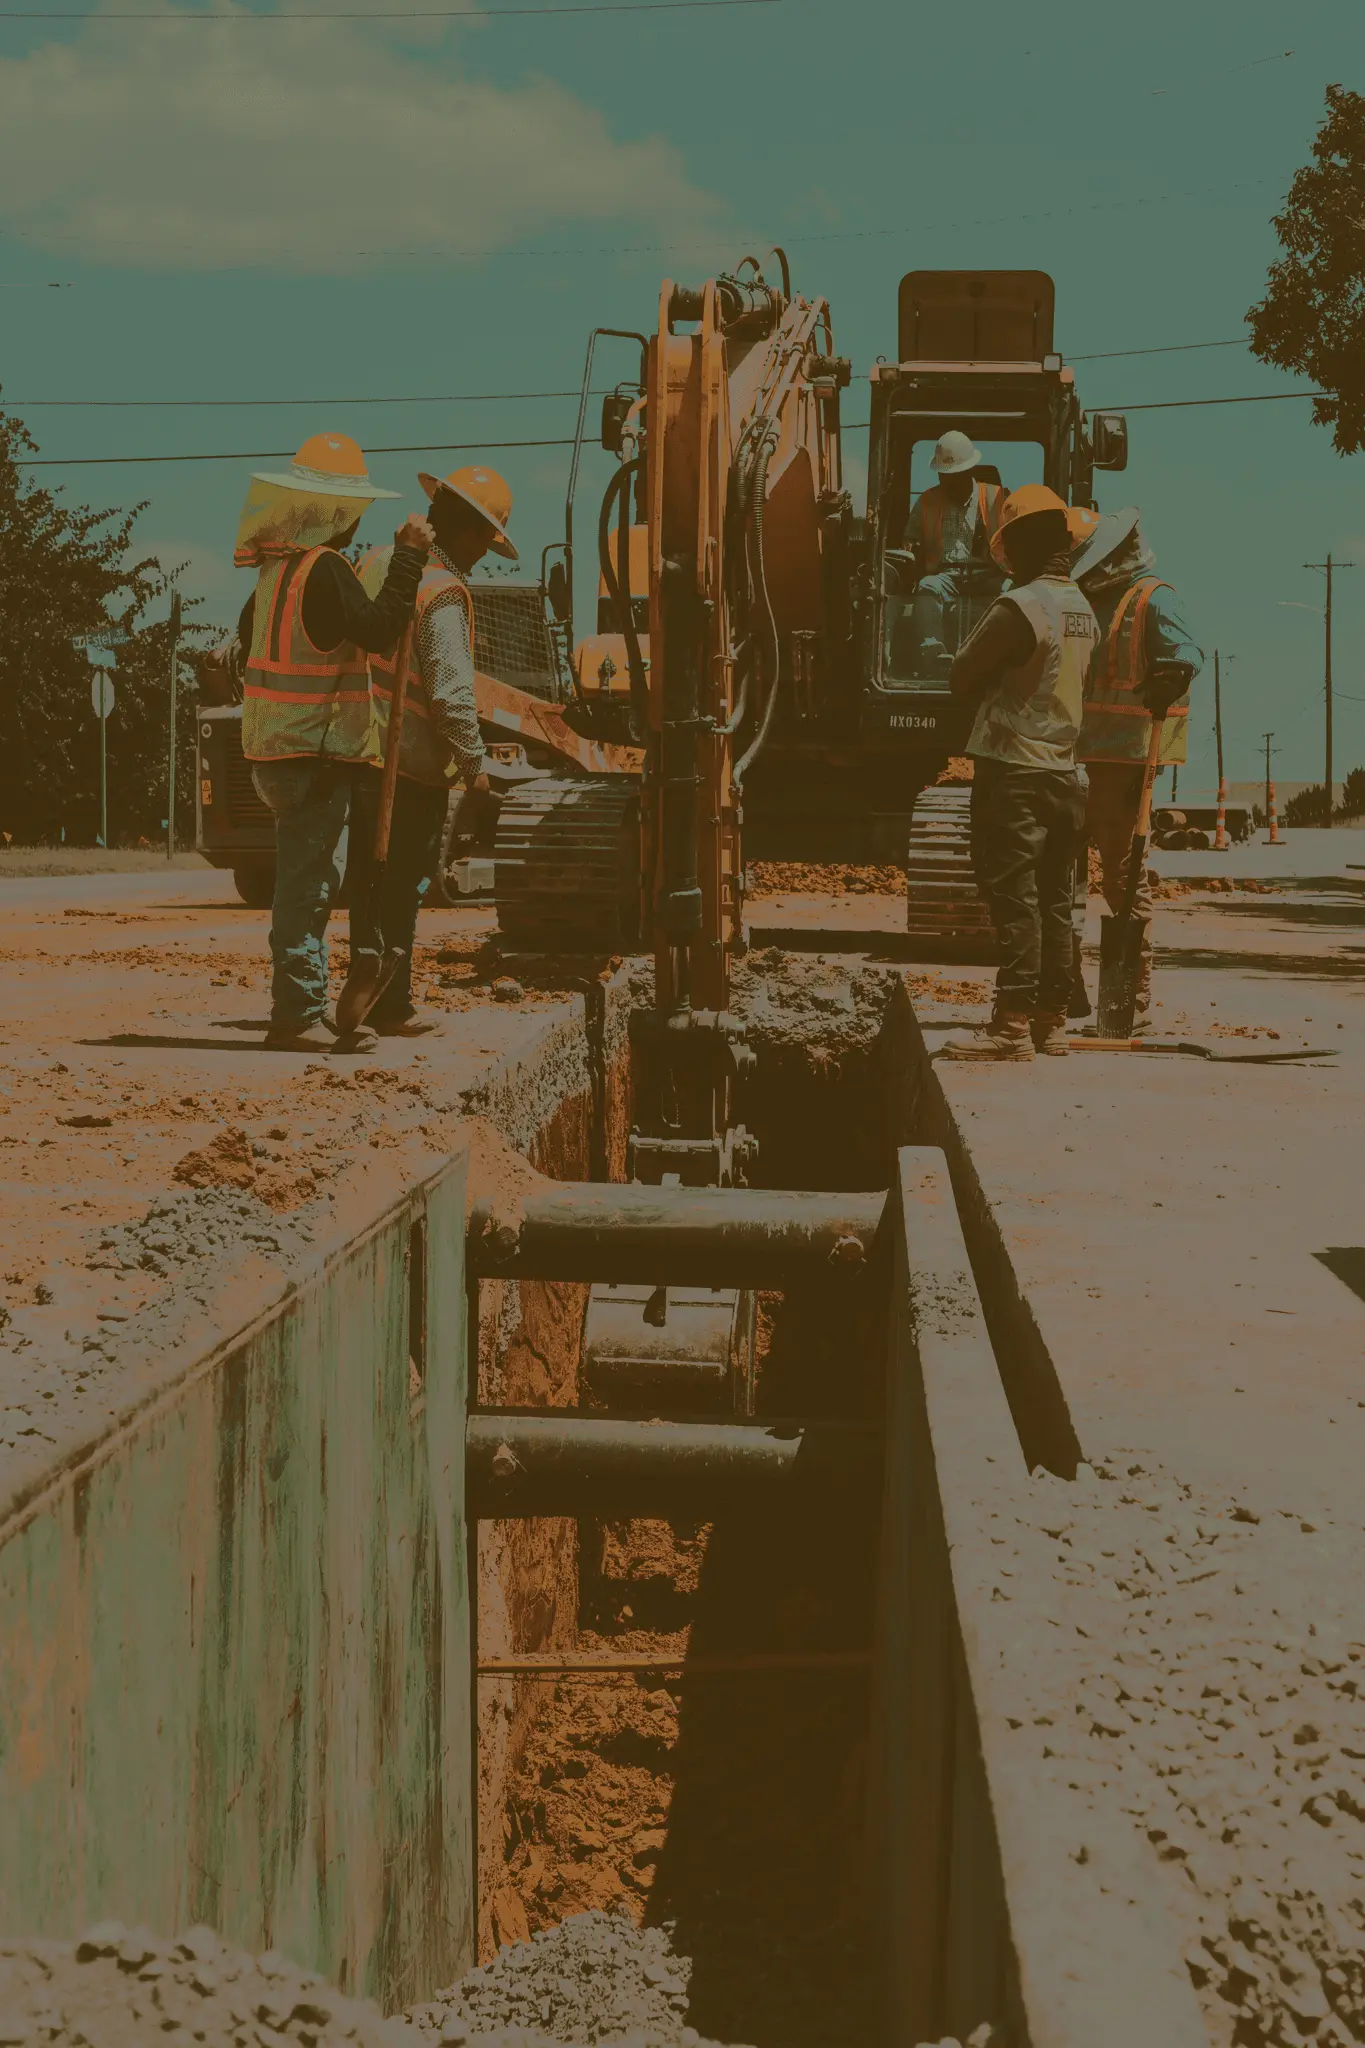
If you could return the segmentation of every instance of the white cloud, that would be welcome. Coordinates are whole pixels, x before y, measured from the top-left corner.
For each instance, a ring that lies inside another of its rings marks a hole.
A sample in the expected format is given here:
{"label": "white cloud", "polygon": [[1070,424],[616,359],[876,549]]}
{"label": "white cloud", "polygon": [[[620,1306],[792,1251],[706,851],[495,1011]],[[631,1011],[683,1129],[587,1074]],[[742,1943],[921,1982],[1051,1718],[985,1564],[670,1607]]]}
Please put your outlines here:
{"label": "white cloud", "polygon": [[366,27],[350,24],[94,23],[78,39],[0,61],[0,221],[32,243],[134,267],[200,269],[245,266],[339,275],[370,267],[390,251],[453,258],[474,256],[568,228],[676,239],[712,228],[719,204],[689,183],[680,153],[664,139],[618,140],[600,112],[548,78],[503,87],[470,75],[461,58],[395,47]]}

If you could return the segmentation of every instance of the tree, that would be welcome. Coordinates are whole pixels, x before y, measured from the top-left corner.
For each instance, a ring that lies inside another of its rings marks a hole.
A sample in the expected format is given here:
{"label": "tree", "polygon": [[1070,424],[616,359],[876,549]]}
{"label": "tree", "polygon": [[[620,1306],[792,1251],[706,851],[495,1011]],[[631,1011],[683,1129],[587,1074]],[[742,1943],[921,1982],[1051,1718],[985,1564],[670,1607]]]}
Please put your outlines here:
{"label": "tree", "polygon": [[[54,841],[63,833],[75,843],[93,843],[98,833],[99,732],[91,704],[91,668],[71,638],[121,625],[134,635],[117,653],[116,704],[107,729],[110,837],[125,842],[159,838],[165,813],[169,659],[168,622],[138,628],[138,622],[175,579],[155,558],[126,559],[140,505],[127,510],[66,506],[58,493],[31,484],[24,475],[24,462],[38,447],[17,417],[0,412],[0,827],[21,844]],[[181,689],[177,718],[178,815],[191,815],[196,755],[193,692]],[[182,627],[183,643],[209,630],[190,622]]]}
{"label": "tree", "polygon": [[1287,825],[1301,828],[1325,825],[1328,821],[1327,804],[1324,785],[1316,784],[1298,791],[1289,797],[1284,804],[1282,814],[1283,822]]}
{"label": "tree", "polygon": [[1343,785],[1342,800],[1337,813],[1344,818],[1354,818],[1365,816],[1365,769],[1359,766],[1348,772]]}
{"label": "tree", "polygon": [[1365,96],[1333,84],[1326,93],[1327,112],[1313,145],[1312,162],[1295,174],[1284,209],[1273,221],[1285,255],[1270,268],[1266,298],[1248,312],[1252,351],[1264,361],[1312,378],[1325,394],[1314,402],[1314,420],[1332,426],[1337,452],[1350,455],[1365,447]]}

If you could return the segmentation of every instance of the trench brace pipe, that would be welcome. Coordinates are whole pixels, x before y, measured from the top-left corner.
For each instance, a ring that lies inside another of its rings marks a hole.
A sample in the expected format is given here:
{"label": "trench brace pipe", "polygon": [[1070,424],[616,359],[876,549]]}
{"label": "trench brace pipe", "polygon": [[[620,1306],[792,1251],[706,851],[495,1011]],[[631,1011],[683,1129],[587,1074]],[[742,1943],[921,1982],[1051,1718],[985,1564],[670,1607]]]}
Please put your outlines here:
{"label": "trench brace pipe", "polygon": [[886,1193],[839,1193],[741,1188],[664,1188],[638,1183],[548,1182],[505,1211],[487,1199],[471,1209],[467,1243],[470,1277],[784,1289],[824,1275],[853,1284],[871,1262],[887,1205]]}
{"label": "trench brace pipe", "polygon": [[704,1514],[719,1507],[801,1496],[826,1504],[838,1496],[861,1496],[879,1483],[882,1432],[870,1425],[832,1420],[750,1423],[655,1421],[541,1412],[475,1413],[466,1425],[467,1506],[471,1517],[493,1519],[585,1515],[614,1519],[635,1515]]}

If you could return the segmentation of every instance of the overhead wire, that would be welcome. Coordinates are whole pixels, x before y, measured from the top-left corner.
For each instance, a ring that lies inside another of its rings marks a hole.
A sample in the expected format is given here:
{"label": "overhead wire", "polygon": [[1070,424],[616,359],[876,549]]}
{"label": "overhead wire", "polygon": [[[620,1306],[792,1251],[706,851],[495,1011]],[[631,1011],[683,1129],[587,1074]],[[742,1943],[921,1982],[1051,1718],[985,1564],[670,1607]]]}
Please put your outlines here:
{"label": "overhead wire", "polygon": [[783,4],[781,0],[577,0],[577,4],[554,6],[525,6],[418,9],[293,10],[269,12],[249,9],[222,11],[123,10],[111,12],[98,9],[0,11],[0,21],[115,21],[241,24],[330,20],[361,21],[491,19],[506,17],[662,12],[689,9]]}
{"label": "overhead wire", "polygon": [[[260,460],[291,460],[295,451],[280,449],[264,451],[236,451],[23,459],[24,468],[100,466],[202,462],[242,462]],[[370,455],[421,453],[474,452],[573,446],[574,436],[480,441],[476,443],[431,443],[372,446],[365,451]],[[1088,413],[1210,406],[1324,397],[1332,394],[1315,390],[1241,396],[1087,406]],[[842,422],[843,432],[866,430],[870,421]]]}
{"label": "overhead wire", "polygon": [[[0,397],[0,405],[54,408],[123,409],[312,407],[493,402],[519,402],[580,398],[579,390],[399,395],[263,398],[109,399]],[[1065,360],[1071,363],[1246,345],[1244,340],[1234,341],[1163,345],[1139,349],[1066,356]],[[591,396],[607,396],[605,389],[592,391]]]}

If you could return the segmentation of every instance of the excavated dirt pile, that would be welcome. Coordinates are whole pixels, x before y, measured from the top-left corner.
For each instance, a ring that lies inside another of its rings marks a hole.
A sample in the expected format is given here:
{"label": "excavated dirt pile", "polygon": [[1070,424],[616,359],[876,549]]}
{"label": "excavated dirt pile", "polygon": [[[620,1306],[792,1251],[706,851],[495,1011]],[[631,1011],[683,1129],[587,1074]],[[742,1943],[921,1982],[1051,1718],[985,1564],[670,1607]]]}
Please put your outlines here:
{"label": "excavated dirt pile", "polygon": [[1217,2048],[1343,2048],[1365,2036],[1365,1633],[1357,1593],[1365,1573],[1365,1534],[1357,1527],[1198,1492],[1144,1460],[1116,1453],[1072,1482],[1034,1475],[1053,1566],[1057,1634],[1037,1668],[1019,1735],[1039,1744],[1041,1773],[1128,1814],[1143,1829],[1167,1881],[1167,1903]]}
{"label": "excavated dirt pile", "polygon": [[685,2020],[689,1964],[674,1954],[664,1929],[639,1930],[618,1916],[591,1913],[500,1955],[433,2000],[386,2019],[371,2001],[349,1999],[275,1951],[253,1958],[200,1925],[171,1941],[107,1921],[75,1942],[0,1943],[0,2043],[12,2048],[141,2048],[153,2040],[172,2048],[286,2048],[339,2048],[344,2041],[365,2048],[522,2048],[711,2048]]}

